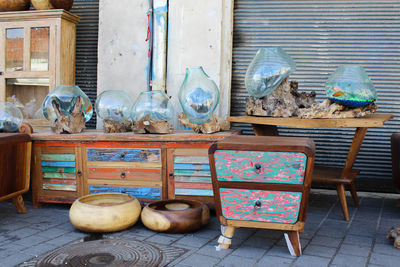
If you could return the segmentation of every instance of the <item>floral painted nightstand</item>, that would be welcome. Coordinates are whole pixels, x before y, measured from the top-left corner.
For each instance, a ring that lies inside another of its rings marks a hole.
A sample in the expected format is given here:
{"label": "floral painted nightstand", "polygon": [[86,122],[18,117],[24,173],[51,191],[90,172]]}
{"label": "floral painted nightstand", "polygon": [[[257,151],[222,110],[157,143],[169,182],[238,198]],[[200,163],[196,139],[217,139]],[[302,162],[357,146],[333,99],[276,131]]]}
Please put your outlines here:
{"label": "floral painted nightstand", "polygon": [[229,248],[235,228],[243,227],[285,230],[285,237],[290,253],[297,256],[301,256],[301,250],[298,233],[304,230],[305,219],[314,161],[315,146],[313,140],[306,138],[252,136],[235,136],[213,144],[209,150],[209,156],[217,216],[222,226],[222,234],[219,239],[219,247]]}

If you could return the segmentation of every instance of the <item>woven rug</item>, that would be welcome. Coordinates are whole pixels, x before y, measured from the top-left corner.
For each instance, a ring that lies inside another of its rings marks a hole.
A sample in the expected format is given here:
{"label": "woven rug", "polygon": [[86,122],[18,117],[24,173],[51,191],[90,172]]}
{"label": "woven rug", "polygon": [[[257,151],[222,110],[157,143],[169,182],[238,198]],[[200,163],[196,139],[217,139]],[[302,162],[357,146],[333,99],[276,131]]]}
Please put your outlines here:
{"label": "woven rug", "polygon": [[66,266],[76,267],[83,266],[89,267],[92,266],[134,266],[147,267],[164,266],[171,262],[186,252],[184,248],[175,247],[131,239],[115,238],[102,239],[91,241],[75,243],[70,244],[52,251],[44,255],[23,263],[17,266],[24,267],[30,267],[35,266],[39,267]]}

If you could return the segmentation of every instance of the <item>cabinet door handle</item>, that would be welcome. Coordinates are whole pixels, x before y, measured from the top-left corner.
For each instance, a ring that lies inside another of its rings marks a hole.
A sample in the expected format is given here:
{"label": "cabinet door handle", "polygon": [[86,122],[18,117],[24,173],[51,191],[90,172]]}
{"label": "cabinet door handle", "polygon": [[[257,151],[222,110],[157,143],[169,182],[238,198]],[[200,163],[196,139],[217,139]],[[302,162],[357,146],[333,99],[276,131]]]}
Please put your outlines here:
{"label": "cabinet door handle", "polygon": [[126,173],[125,172],[121,172],[121,178],[124,179],[126,178]]}
{"label": "cabinet door handle", "polygon": [[261,207],[261,202],[258,200],[257,200],[254,205],[254,209],[256,209]]}

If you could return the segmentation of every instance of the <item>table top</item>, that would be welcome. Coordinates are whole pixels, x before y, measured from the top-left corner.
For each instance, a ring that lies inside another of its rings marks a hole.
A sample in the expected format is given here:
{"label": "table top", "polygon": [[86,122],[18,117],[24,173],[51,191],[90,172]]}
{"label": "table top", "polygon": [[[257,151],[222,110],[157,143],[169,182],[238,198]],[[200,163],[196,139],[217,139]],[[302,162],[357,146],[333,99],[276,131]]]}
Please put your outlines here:
{"label": "table top", "polygon": [[290,127],[319,128],[348,127],[382,127],[385,122],[393,118],[393,114],[377,113],[360,118],[329,119],[304,119],[296,117],[290,117],[286,118],[280,117],[270,117],[248,116],[236,116],[228,117],[227,120],[231,122],[265,125],[286,126]]}

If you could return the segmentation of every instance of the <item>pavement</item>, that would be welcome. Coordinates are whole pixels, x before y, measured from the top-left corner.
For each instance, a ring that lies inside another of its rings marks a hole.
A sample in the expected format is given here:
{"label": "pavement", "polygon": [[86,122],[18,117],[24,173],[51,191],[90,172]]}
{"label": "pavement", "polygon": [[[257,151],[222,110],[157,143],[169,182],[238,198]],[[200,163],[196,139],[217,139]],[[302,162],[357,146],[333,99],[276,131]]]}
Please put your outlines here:
{"label": "pavement", "polygon": [[[300,235],[304,255],[297,257],[291,256],[286,246],[282,231],[244,228],[237,229],[233,238],[231,248],[227,250],[216,251],[217,240],[220,234],[220,226],[213,212],[207,227],[193,233],[181,234],[173,234],[159,233],[149,230],[142,225],[140,221],[130,228],[120,232],[104,234],[104,238],[127,237],[159,244],[187,249],[185,253],[167,265],[180,267],[195,266],[238,266],[242,267],[287,266],[317,267],[322,266],[366,266],[370,267],[381,266],[393,267],[400,266],[400,249],[394,248],[393,242],[386,239],[387,234],[392,226],[400,226],[400,209],[395,206],[400,195],[383,194],[359,193],[360,201],[360,207],[355,207],[350,196],[348,196],[349,210],[352,219],[347,223],[343,218],[336,191],[311,189],[305,232]],[[18,214],[11,201],[0,202],[0,267],[6,267],[15,266],[50,252],[78,240],[82,240],[89,235],[78,230],[70,223],[68,216],[70,205],[42,203],[42,209],[33,209],[29,193],[24,195],[25,204],[28,210],[26,214]]]}

